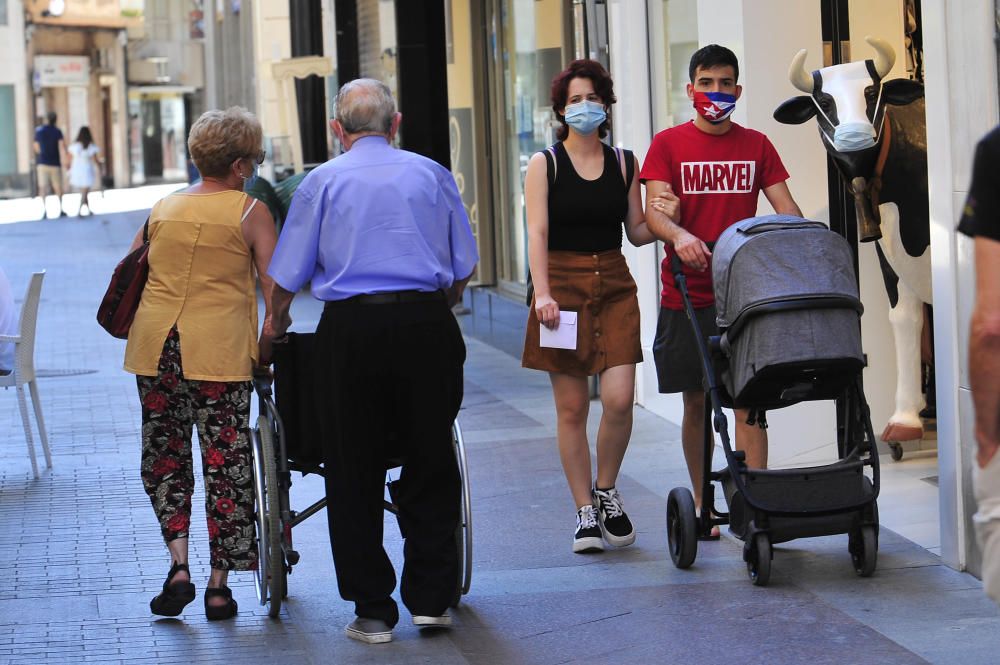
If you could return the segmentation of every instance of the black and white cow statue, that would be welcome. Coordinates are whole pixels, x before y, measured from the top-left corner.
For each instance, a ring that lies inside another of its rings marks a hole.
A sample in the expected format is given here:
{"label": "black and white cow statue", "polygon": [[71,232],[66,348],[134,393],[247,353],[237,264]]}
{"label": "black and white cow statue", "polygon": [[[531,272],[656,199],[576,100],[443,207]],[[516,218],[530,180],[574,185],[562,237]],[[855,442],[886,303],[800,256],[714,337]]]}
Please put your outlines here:
{"label": "black and white cow statue", "polygon": [[776,121],[796,125],[816,117],[824,146],[836,164],[854,201],[861,241],[877,241],[876,248],[891,306],[889,316],[894,336],[898,371],[894,412],[882,434],[883,441],[894,442],[922,439],[923,428],[919,413],[924,407],[921,378],[921,336],[924,319],[922,303],[932,303],[924,91],[921,83],[905,79],[883,80],[894,64],[896,54],[885,40],[865,37],[876,53],[874,59],[831,66],[809,73],[803,68],[807,52],[801,49],[791,62],[788,76],[795,87],[807,94],[783,102],[774,113]]}

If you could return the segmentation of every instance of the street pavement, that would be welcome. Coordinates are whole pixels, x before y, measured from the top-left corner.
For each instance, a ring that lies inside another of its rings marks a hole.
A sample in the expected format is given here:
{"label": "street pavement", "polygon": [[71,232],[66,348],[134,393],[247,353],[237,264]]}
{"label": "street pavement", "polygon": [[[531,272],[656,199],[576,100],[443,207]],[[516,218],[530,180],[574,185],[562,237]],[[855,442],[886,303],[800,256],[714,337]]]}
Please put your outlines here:
{"label": "street pavement", "polygon": [[[475,339],[467,338],[466,397],[460,418],[468,447],[473,500],[474,566],[471,591],[454,612],[453,629],[425,636],[411,625],[405,609],[391,644],[368,646],[345,638],[343,628],[352,618],[352,606],[338,598],[323,512],[295,529],[295,544],[302,557],[289,579],[289,595],[276,621],[257,603],[249,573],[230,578],[241,611],[235,621],[207,623],[199,597],[178,620],[151,616],[148,601],[157,593],[170,563],[138,473],[140,411],[133,377],[121,370],[124,342],[111,338],[96,325],[93,317],[109,276],[146,215],[145,211],[0,225],[0,261],[19,299],[33,270],[45,269],[36,354],[41,398],[54,460],[54,467],[33,480],[13,391],[0,391],[0,548],[0,665],[28,663],[578,663],[931,663],[972,665],[1000,662],[1000,612],[986,599],[976,578],[947,568],[937,556],[882,527],[878,571],[868,580],[854,575],[844,536],[790,542],[776,548],[770,587],[754,587],[748,581],[739,543],[729,537],[701,544],[692,569],[675,570],[667,554],[664,513],[668,489],[687,483],[677,426],[637,407],[634,436],[618,483],[639,535],[635,546],[588,557],[571,553],[574,512],[555,446],[554,409],[546,376],[520,368],[518,359]],[[200,487],[194,503],[191,568],[200,593],[209,570]],[[305,293],[293,304],[294,330],[312,331],[321,310]],[[321,478],[294,478],[292,508],[303,508],[322,495]],[[386,547],[399,568],[402,544],[393,517],[386,517]],[[590,431],[595,432],[601,406],[593,404]]]}

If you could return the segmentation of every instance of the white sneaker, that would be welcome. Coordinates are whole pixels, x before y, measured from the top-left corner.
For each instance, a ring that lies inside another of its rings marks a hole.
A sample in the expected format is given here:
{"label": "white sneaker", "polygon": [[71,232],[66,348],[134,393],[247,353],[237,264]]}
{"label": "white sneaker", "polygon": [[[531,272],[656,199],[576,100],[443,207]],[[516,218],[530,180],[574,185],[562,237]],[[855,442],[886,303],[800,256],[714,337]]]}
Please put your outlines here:
{"label": "white sneaker", "polygon": [[345,627],[345,632],[348,637],[368,644],[377,644],[390,642],[392,638],[392,628],[382,621],[377,619],[358,617]]}
{"label": "white sneaker", "polygon": [[443,615],[437,616],[413,615],[412,620],[414,625],[421,628],[446,628],[452,626],[452,619],[446,611]]}

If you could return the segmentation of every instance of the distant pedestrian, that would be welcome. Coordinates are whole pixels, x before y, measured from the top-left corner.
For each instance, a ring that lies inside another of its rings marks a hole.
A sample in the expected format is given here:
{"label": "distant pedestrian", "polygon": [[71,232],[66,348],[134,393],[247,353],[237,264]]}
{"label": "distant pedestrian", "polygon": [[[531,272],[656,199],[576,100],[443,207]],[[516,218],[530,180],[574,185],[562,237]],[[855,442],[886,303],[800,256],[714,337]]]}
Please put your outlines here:
{"label": "distant pedestrian", "polygon": [[[268,210],[241,191],[263,159],[261,126],[255,117],[243,108],[206,112],[192,125],[188,146],[204,178],[200,183],[166,197],[153,206],[149,219],[149,276],[128,338],[124,369],[136,375],[143,416],[141,476],[170,553],[172,564],[161,593],[150,602],[152,613],[176,617],[196,595],[188,566],[188,543],[194,476],[191,448],[192,426],[197,426],[205,485],[211,572],[204,598],[207,619],[231,619],[238,611],[227,583],[229,570],[254,570],[257,565],[249,422],[252,374],[257,364],[269,362],[270,339],[257,337],[257,277],[268,296],[271,281],[266,272],[276,240],[274,223]],[[133,249],[142,244],[142,228],[132,244]]]}
{"label": "distant pedestrian", "polygon": [[[450,307],[457,303],[479,260],[473,234],[452,172],[428,158],[391,146],[401,119],[388,86],[371,79],[356,79],[339,89],[332,128],[346,152],[311,171],[297,188],[269,271],[275,282],[272,308],[275,336],[284,334],[291,321],[287,311],[295,293],[310,281],[314,297],[327,302],[317,330],[315,361],[331,545],[341,597],[354,602],[357,618],[344,629],[348,637],[370,644],[389,642],[400,612],[392,596],[396,575],[383,546],[383,486],[389,452],[402,455],[398,519],[406,538],[400,588],[401,598],[418,627],[447,627],[452,621],[446,610],[453,599],[459,568],[456,534],[460,516],[461,480],[450,433],[463,397],[464,340]],[[386,444],[392,434],[403,449],[391,452]]]}
{"label": "distant pedestrian", "polygon": [[43,220],[46,216],[45,207],[45,200],[50,190],[56,195],[59,205],[59,216],[65,216],[62,205],[63,188],[62,173],[62,157],[66,152],[63,133],[56,126],[57,116],[56,112],[48,112],[47,117],[47,124],[37,127],[35,131],[34,148],[37,164],[36,169],[38,184],[38,190],[43,206]]}
{"label": "distant pedestrian", "polygon": [[[0,336],[6,335],[13,336],[18,335],[19,314],[15,308],[10,284],[1,267],[0,270]],[[8,375],[13,371],[14,363],[14,343],[0,341],[0,375]]]}
{"label": "distant pedestrian", "polygon": [[[638,291],[621,251],[623,228],[632,245],[641,246],[655,240],[645,223],[638,176],[638,164],[631,151],[612,148],[601,142],[610,127],[608,115],[615,100],[612,78],[598,61],[577,59],[553,79],[551,93],[553,109],[560,123],[557,143],[530,158],[525,181],[529,258],[534,294],[529,311],[522,366],[549,372],[556,407],[558,448],[577,514],[572,550],[579,553],[602,551],[604,539],[616,547],[633,544],[636,532],[625,511],[616,483],[632,430],[636,363],[642,361]],[[593,474],[587,429],[590,395],[587,377],[599,375],[603,410],[596,443],[596,480]],[[542,326],[549,330],[572,330],[572,336],[561,349],[541,344]]]}
{"label": "distant pedestrian", "polygon": [[86,205],[88,214],[92,214],[88,198],[90,191],[98,187],[101,170],[101,161],[98,148],[94,142],[91,132],[87,126],[81,126],[76,139],[70,146],[68,150],[70,161],[68,165],[69,181],[71,186],[81,192],[81,201],[78,215],[84,216],[83,209]]}
{"label": "distant pedestrian", "polygon": [[970,385],[975,411],[975,433],[978,446],[973,478],[978,510],[973,517],[978,540],[982,549],[982,577],[986,593],[1000,604],[1000,455],[997,450],[1000,446],[1000,174],[1000,126],[981,140],[977,148],[973,169],[972,181],[959,231],[975,238],[976,298],[970,326],[968,359]]}

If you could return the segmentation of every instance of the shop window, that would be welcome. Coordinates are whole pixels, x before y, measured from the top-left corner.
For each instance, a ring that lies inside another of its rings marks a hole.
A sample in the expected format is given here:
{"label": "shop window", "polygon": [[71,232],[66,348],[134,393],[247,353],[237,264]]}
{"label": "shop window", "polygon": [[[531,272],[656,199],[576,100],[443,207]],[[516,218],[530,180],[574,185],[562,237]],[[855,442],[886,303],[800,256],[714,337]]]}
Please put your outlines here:
{"label": "shop window", "polygon": [[0,85],[0,176],[15,174],[17,170],[16,155],[16,138],[15,134],[17,126],[15,120],[14,85]]}
{"label": "shop window", "polygon": [[698,49],[697,0],[660,0],[651,4],[651,71],[653,79],[654,131],[659,131],[692,119],[693,111],[686,93],[686,86],[689,81],[688,67],[691,55]]}
{"label": "shop window", "polygon": [[502,57],[499,64],[504,104],[502,118],[504,167],[503,208],[501,215],[499,278],[513,286],[525,285],[527,276],[527,235],[523,185],[528,162],[533,154],[551,144],[555,139],[556,122],[551,109],[550,88],[552,79],[564,68],[566,57],[564,25],[566,6],[562,0],[503,0],[501,14]]}
{"label": "shop window", "polygon": [[476,77],[477,54],[473,49],[478,40],[473,36],[474,13],[477,8],[471,3],[479,0],[447,0],[445,18],[447,81],[449,108],[449,136],[451,168],[480,251],[480,261],[476,277],[477,282],[494,282],[494,258],[491,252],[491,229],[480,226],[481,203],[484,199],[485,183],[479,180],[489,168],[485,166],[484,123],[486,108],[482,93],[482,77]]}
{"label": "shop window", "polygon": [[357,21],[360,76],[380,80],[388,86],[394,96],[398,99],[397,76],[397,45],[394,0],[358,0],[357,5]]}
{"label": "shop window", "polygon": [[[690,81],[688,68],[691,56],[698,49],[697,0],[656,0],[649,5],[650,17],[650,68],[652,81],[651,92],[654,122],[653,132],[657,132],[693,119],[693,112],[685,87]],[[664,255],[662,242],[657,242],[657,259],[661,261]],[[657,288],[657,300],[661,289]]]}

